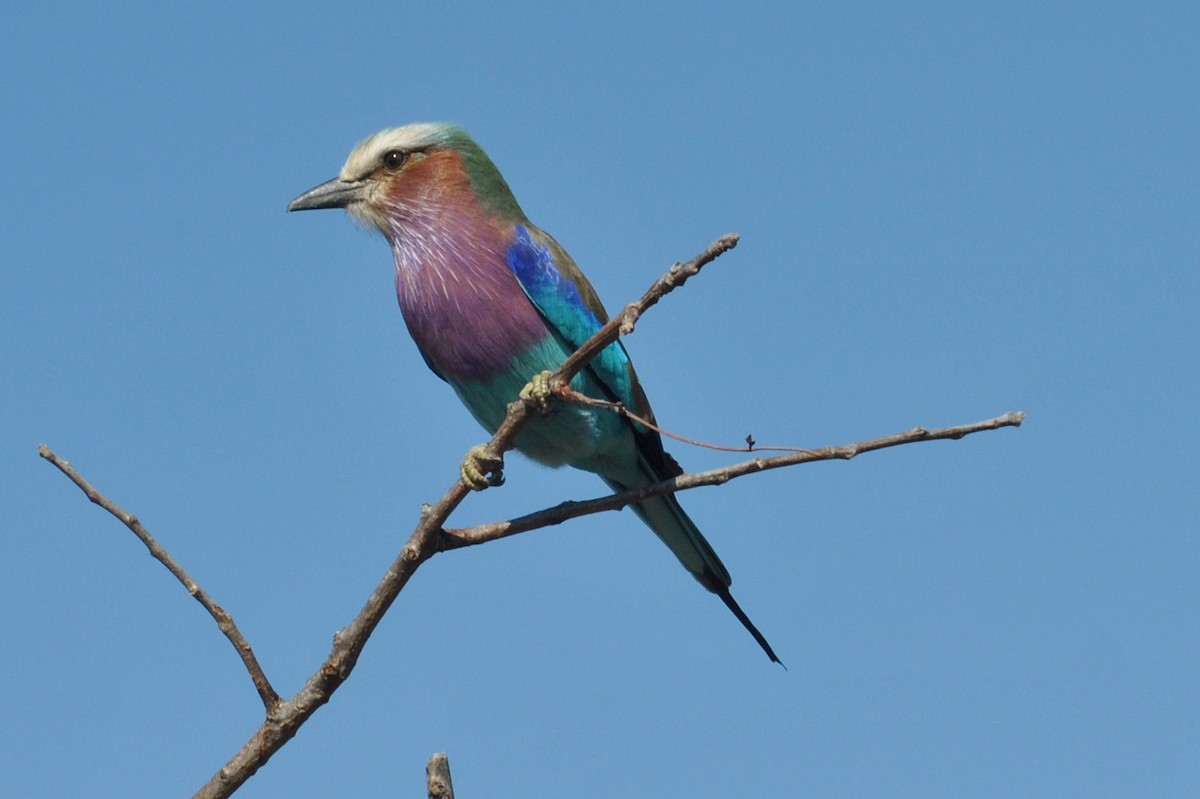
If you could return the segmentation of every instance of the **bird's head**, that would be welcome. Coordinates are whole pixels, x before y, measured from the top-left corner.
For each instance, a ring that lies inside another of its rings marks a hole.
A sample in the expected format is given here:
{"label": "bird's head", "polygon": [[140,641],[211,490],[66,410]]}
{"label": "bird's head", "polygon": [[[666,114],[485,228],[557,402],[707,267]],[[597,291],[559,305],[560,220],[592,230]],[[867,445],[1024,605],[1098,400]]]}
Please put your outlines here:
{"label": "bird's head", "polygon": [[425,217],[465,204],[471,204],[505,221],[524,221],[524,215],[503,178],[486,154],[460,126],[444,123],[414,123],[402,127],[386,129],[367,138],[353,149],[337,177],[311,189],[292,200],[287,207],[288,211],[344,207],[353,217],[390,237],[405,229],[407,221],[419,215]]}

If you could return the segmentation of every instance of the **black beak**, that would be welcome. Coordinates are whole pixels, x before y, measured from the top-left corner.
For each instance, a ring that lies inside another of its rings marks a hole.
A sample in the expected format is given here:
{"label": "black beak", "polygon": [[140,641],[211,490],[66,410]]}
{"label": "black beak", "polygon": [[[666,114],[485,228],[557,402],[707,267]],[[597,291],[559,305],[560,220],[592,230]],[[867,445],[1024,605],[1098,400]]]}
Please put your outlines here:
{"label": "black beak", "polygon": [[362,180],[358,181],[344,181],[336,177],[305,192],[294,199],[287,205],[287,211],[311,210],[333,208],[344,208],[362,199],[362,194],[367,182]]}

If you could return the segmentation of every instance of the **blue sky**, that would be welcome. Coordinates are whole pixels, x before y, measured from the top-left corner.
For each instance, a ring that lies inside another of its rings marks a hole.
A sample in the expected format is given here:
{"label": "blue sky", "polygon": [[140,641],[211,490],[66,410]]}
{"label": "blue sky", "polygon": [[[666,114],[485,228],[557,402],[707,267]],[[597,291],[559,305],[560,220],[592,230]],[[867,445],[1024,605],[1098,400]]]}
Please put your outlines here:
{"label": "blue sky", "polygon": [[[240,623],[278,689],[290,696],[327,653],[332,634],[355,614],[427,503],[439,497],[482,432],[420,360],[397,311],[387,246],[337,213],[285,215],[288,199],[335,174],[351,146],[379,127],[440,118],[466,124],[504,172],[526,211],[570,250],[612,309],[638,295],[663,269],[732,230],[743,244],[645,318],[627,344],[664,426],[695,438],[815,446],[1026,411],[1025,427],[752,477],[681,498],[733,573],[735,594],[790,668],[773,667],[717,600],[698,587],[630,513],[610,514],[435,558],[422,568],[374,636],[350,682],[239,795],[261,797],[418,793],[427,755],[447,750],[460,796],[1193,796],[1200,788],[1200,502],[1197,491],[1200,220],[1200,14],[1189,4],[850,4],[516,6],[268,4],[7,9],[0,30],[4,257],[0,272],[0,490],[7,523],[0,563],[1,638],[0,794],[190,796],[260,723],[260,707],[240,663],[205,614],[127,532],[36,456],[44,441],[135,514]],[[603,492],[595,477],[512,459],[505,488],[470,498],[455,519],[477,523]],[[730,456],[671,446],[691,470],[730,463]]]}

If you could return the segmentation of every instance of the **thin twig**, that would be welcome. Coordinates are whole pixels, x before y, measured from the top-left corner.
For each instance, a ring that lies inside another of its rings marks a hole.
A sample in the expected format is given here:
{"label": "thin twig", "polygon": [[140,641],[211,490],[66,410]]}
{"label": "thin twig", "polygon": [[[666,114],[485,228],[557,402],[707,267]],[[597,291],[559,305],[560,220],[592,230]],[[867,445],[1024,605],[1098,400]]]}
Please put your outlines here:
{"label": "thin twig", "polygon": [[788,452],[797,453],[809,451],[802,448],[771,445],[760,445],[749,435],[745,438],[746,443],[738,446],[722,445],[689,438],[668,430],[641,416],[630,411],[623,403],[597,399],[565,386],[558,392],[558,396],[567,401],[600,409],[608,410],[671,439],[687,445],[718,451],[739,453],[760,452]]}
{"label": "thin twig", "polygon": [[560,366],[551,381],[551,385],[565,384],[607,346],[621,336],[630,334],[643,313],[672,291],[682,286],[687,280],[721,255],[737,246],[740,238],[737,234],[730,233],[719,237],[701,253],[687,262],[675,264],[662,276],[636,301],[629,304],[611,319]]}
{"label": "thin twig", "polygon": [[268,680],[248,642],[241,633],[230,614],[213,600],[164,549],[134,515],[125,511],[98,491],[65,460],[61,458],[43,443],[39,448],[39,455],[55,466],[84,492],[88,499],[108,512],[119,520],[141,540],[154,558],[164,565],[213,618],[221,631],[234,647],[246,668],[268,714],[274,711],[281,699]]}
{"label": "thin twig", "polygon": [[1011,412],[998,417],[970,424],[933,430],[918,428],[852,444],[804,450],[769,458],[758,458],[703,472],[683,474],[665,481],[588,500],[563,502],[558,505],[503,522],[483,524],[467,528],[446,530],[443,545],[446,550],[475,545],[563,522],[570,519],[605,511],[616,510],[655,496],[706,486],[723,484],[732,479],[752,473],[817,461],[842,459],[848,460],[860,454],[905,444],[939,440],[956,440],[971,434],[1006,427],[1019,427],[1025,418],[1022,412]]}

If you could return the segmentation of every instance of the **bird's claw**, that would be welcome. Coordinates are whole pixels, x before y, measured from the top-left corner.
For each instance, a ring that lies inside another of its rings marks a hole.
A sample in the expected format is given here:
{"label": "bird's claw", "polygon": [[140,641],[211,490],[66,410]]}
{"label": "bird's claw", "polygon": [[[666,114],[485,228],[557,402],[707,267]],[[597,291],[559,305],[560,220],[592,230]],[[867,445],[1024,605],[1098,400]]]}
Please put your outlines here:
{"label": "bird's claw", "polygon": [[541,415],[546,416],[551,412],[551,400],[553,393],[550,380],[553,373],[547,370],[533,375],[530,381],[521,391],[519,395],[520,399],[533,405]]}
{"label": "bird's claw", "polygon": [[491,455],[484,445],[478,445],[471,448],[466,455],[460,467],[460,475],[463,482],[468,488],[474,491],[481,491],[489,487],[498,487],[504,483],[503,468],[503,458]]}

